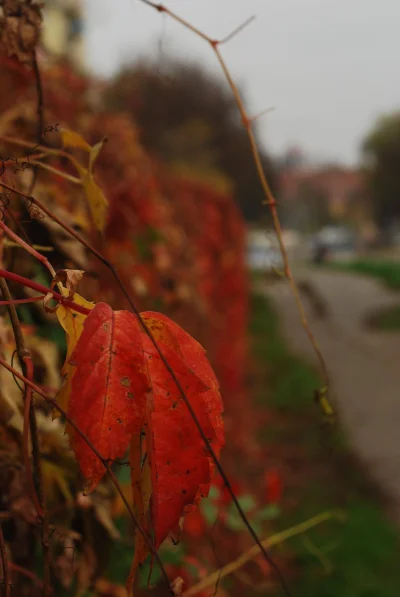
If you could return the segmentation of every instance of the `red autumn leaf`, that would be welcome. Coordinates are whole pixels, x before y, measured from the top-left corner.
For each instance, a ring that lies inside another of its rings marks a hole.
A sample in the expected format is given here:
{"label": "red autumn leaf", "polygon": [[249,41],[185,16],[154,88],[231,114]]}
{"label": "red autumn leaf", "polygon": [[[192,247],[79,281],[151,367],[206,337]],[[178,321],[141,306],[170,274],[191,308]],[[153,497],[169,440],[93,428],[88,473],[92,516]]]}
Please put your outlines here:
{"label": "red autumn leaf", "polygon": [[[146,391],[148,384],[143,353],[142,337],[135,317],[127,311],[113,311],[106,303],[98,303],[85,320],[83,331],[69,362],[75,365],[76,369],[72,379],[72,389],[69,405],[68,414],[84,433],[105,459],[112,461],[124,455],[133,434],[141,432],[145,410]],[[73,434],[70,440],[83,474],[87,481],[87,491],[93,490],[104,475],[106,469],[85,441],[77,434]]]}
{"label": "red autumn leaf", "polygon": [[[156,549],[162,543],[171,530],[175,528],[187,508],[197,500],[202,488],[207,496],[211,478],[211,470],[208,452],[204,443],[175,382],[167,371],[149,338],[143,336],[143,342],[153,397],[153,403],[149,418],[148,443],[148,452],[152,474],[152,496],[151,505]],[[215,434],[204,403],[201,398],[207,388],[204,383],[172,349],[165,345],[160,346],[191,404],[203,430],[210,441],[215,440]]]}
{"label": "red autumn leaf", "polygon": [[[99,303],[85,320],[84,328],[69,362],[75,367],[68,413],[104,458],[111,461],[124,455],[130,442],[144,430],[146,435],[146,447],[151,480],[151,518],[155,547],[158,548],[170,532],[178,527],[180,519],[204,496],[208,496],[213,468],[209,452],[177,385],[148,335],[143,331],[134,315],[125,311],[113,311],[107,304]],[[217,381],[200,345],[165,316],[153,313],[144,313],[144,320],[179,382],[205,435],[218,456],[223,442],[222,407]],[[104,474],[105,468],[84,440],[77,434],[72,434],[70,440],[90,492],[94,489]],[[132,477],[135,506],[142,521],[146,515],[145,498],[137,494],[147,485],[142,480],[139,458],[135,457],[135,473]],[[139,552],[134,562],[141,562],[145,553]]]}
{"label": "red autumn leaf", "polygon": [[214,448],[218,456],[224,444],[224,430],[222,417],[223,407],[219,389],[219,383],[211,366],[206,356],[206,352],[202,346],[193,338],[173,321],[163,314],[152,312],[144,312],[140,314],[146,324],[149,319],[162,321],[169,328],[179,346],[181,355],[188,365],[196,374],[209,387],[208,391],[202,394],[202,399],[206,406],[218,441]]}

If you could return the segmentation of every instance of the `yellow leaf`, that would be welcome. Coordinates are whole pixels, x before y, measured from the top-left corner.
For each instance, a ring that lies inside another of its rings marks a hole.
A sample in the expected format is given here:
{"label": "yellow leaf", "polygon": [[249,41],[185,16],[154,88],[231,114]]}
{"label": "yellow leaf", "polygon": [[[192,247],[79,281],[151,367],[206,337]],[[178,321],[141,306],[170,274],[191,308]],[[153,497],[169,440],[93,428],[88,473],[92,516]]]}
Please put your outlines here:
{"label": "yellow leaf", "polygon": [[89,171],[82,183],[86,194],[94,224],[97,230],[102,231],[104,228],[106,223],[108,207],[108,202],[101,189],[94,180],[93,176]]}
{"label": "yellow leaf", "polygon": [[59,129],[62,138],[63,146],[66,147],[70,147],[74,148],[83,149],[90,152],[92,148],[91,147],[80,134],[75,132],[68,129]]}
{"label": "yellow leaf", "polygon": [[102,141],[96,144],[90,149],[89,160],[89,165],[88,169],[80,168],[80,172],[82,179],[82,184],[88,201],[89,207],[94,224],[97,230],[102,231],[104,228],[106,223],[108,207],[108,202],[102,190],[94,180],[93,171],[94,163],[102,148],[107,139],[105,137]]}
{"label": "yellow leaf", "polygon": [[108,206],[108,202],[101,189],[94,179],[93,172],[94,163],[107,139],[105,138],[91,147],[79,133],[66,129],[60,129],[60,132],[64,147],[83,149],[89,153],[89,161],[88,168],[75,164],[81,176],[81,180],[88,202],[92,218],[96,229],[100,231],[104,229],[106,222]]}
{"label": "yellow leaf", "polygon": [[[76,312],[60,304],[56,312],[59,322],[65,331],[67,340],[67,353],[65,361],[60,373],[64,376],[64,382],[56,397],[58,405],[65,410],[67,410],[71,388],[71,381],[76,368],[68,362],[82,332],[84,323],[87,315]],[[75,293],[72,299],[74,302],[91,310],[95,305],[95,303],[89,302],[78,294]],[[53,412],[54,418],[60,416],[57,410]]]}

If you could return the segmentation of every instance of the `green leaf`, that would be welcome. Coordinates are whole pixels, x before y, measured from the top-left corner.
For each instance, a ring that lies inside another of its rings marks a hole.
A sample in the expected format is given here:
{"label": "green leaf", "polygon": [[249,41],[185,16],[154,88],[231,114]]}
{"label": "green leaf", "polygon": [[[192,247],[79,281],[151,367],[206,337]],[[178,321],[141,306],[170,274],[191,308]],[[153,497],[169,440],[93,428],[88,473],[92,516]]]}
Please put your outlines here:
{"label": "green leaf", "polygon": [[256,506],[256,504],[254,498],[250,495],[243,495],[245,496],[241,496],[238,500],[241,506],[245,513],[248,513],[255,510]]}
{"label": "green leaf", "polygon": [[273,520],[277,518],[281,513],[280,509],[277,505],[273,504],[270,504],[256,514],[255,518],[258,520]]}
{"label": "green leaf", "polygon": [[200,507],[208,525],[211,526],[216,520],[218,516],[218,509],[216,505],[209,499],[205,499],[201,504]]}

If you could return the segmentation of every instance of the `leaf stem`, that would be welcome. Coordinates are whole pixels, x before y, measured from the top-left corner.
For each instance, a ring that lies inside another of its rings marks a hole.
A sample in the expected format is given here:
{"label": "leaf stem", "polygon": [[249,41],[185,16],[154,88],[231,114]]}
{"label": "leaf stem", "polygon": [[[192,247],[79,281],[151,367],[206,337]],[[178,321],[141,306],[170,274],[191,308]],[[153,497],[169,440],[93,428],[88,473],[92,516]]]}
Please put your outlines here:
{"label": "leaf stem", "polygon": [[8,560],[7,555],[6,546],[1,526],[0,524],[0,556],[2,564],[3,576],[1,583],[5,585],[4,597],[10,597],[11,593],[11,588],[10,569]]}
{"label": "leaf stem", "polygon": [[[78,304],[71,300],[67,299],[54,290],[40,284],[17,274],[6,270],[0,269],[0,277],[20,284],[45,295],[51,293],[54,299],[68,308],[85,315],[89,315],[90,310],[83,306]],[[21,299],[20,302],[26,302],[26,299]],[[10,299],[10,305],[15,302]],[[34,297],[36,301],[39,297]]]}

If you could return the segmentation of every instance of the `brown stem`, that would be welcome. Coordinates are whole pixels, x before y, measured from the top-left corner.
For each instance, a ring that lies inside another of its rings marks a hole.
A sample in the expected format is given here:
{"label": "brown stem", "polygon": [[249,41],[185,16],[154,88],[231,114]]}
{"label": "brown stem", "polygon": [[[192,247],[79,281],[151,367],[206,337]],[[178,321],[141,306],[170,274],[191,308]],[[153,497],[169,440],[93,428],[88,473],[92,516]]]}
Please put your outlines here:
{"label": "brown stem", "polygon": [[[51,587],[51,581],[50,546],[48,538],[48,520],[46,514],[46,507],[44,489],[44,479],[41,465],[37,424],[34,406],[32,399],[32,386],[25,384],[24,423],[23,442],[24,454],[27,454],[29,460],[29,440],[28,429],[30,429],[32,446],[32,452],[37,481],[39,504],[40,509],[38,512],[41,523],[41,539],[43,555],[44,597],[50,597],[52,592]],[[32,360],[29,354],[23,357],[27,379],[33,381],[34,370]],[[26,426],[29,422],[29,427]]]}
{"label": "brown stem", "polygon": [[44,585],[42,580],[37,577],[34,573],[27,569],[12,562],[9,563],[9,564],[11,571],[15,572],[24,576],[28,578],[33,581],[36,585],[42,588],[43,588]]}
{"label": "brown stem", "polygon": [[[223,578],[233,573],[260,554],[260,550],[258,546],[253,546],[248,550],[233,561],[224,566],[199,582],[183,593],[182,597],[193,597],[214,586]],[[343,520],[343,513],[339,511],[328,511],[317,515],[312,518],[280,532],[262,541],[262,545],[268,548],[281,543],[293,537],[306,532],[312,528],[328,520],[335,518],[339,520]]]}
{"label": "brown stem", "polygon": [[[37,98],[37,144],[44,144],[44,100],[43,89],[40,70],[37,59],[36,49],[33,49],[32,60],[33,71],[35,78]],[[37,178],[38,171],[37,166],[33,166],[33,175],[31,183],[29,189],[29,194],[33,193]]]}
{"label": "brown stem", "polygon": [[[7,270],[0,269],[0,277],[15,282],[32,289],[45,295],[52,294],[54,299],[66,307],[78,312],[86,315],[90,313],[90,310],[72,301],[65,298],[55,291],[31,280]],[[15,301],[10,300],[9,301],[12,305]]]}
{"label": "brown stem", "polygon": [[[78,161],[72,155],[65,151],[60,149],[51,148],[46,146],[40,145],[36,145],[32,150],[38,150],[48,155],[52,155],[60,157],[64,157],[70,161],[74,166],[79,174],[81,167]],[[30,149],[32,149],[32,143],[19,139],[5,135],[0,135],[0,140],[23,147]],[[27,194],[30,195],[30,193]]]}
{"label": "brown stem", "polygon": [[250,126],[251,122],[238,89],[226,64],[221,54],[218,46],[227,41],[244,28],[252,19],[245,23],[222,40],[213,39],[162,4],[157,4],[149,0],[140,0],[145,4],[160,12],[165,13],[211,45],[232,92],[241,116],[242,123],[246,130],[254,162],[256,166],[258,176],[265,198],[264,204],[269,205],[275,231],[284,263],[284,270],[296,303],[302,325],[310,341],[320,366],[326,388],[330,387],[329,376],[324,358],[317,341],[309,325],[296,283],[293,276],[289,261],[288,254],[283,239],[280,221],[276,207],[276,201],[266,178],[255,136]]}
{"label": "brown stem", "polygon": [[[31,456],[29,453],[29,436],[32,402],[32,387],[25,385],[24,396],[24,416],[23,439],[23,457],[28,481],[30,488],[31,498],[37,513],[38,517],[43,518],[44,514],[36,492],[32,467],[31,462]],[[30,357],[25,356],[23,359],[25,366],[26,375],[28,379],[33,379],[33,365]]]}
{"label": "brown stem", "polygon": [[1,526],[0,524],[0,555],[2,564],[3,572],[3,578],[1,581],[5,588],[4,593],[4,597],[10,597],[11,586],[10,571],[5,542]]}
{"label": "brown stem", "polygon": [[175,374],[167,359],[166,359],[153,335],[141,317],[139,312],[129,294],[126,288],[114,267],[102,254],[93,247],[79,234],[50,211],[37,199],[0,182],[0,185],[18,194],[41,209],[45,213],[56,222],[67,232],[81,243],[109,269],[144,331],[149,338],[158,354],[163,364],[173,380],[188,410],[217,470],[221,477],[231,497],[237,511],[245,527],[255,542],[259,547],[264,558],[267,562],[275,571],[286,594],[290,596],[286,583],[279,569],[262,545],[258,536],[243,509],[222,466],[219,461],[215,452],[201,425],[195,412],[181,384]]}
{"label": "brown stem", "polygon": [[32,390],[41,396],[59,412],[86,443],[94,453],[106,469],[130,516],[132,521],[143,537],[150,552],[156,560],[166,581],[169,586],[169,578],[158,553],[149,537],[135,515],[124,494],[123,490],[110,465],[108,460],[103,457],[87,436],[68,415],[65,410],[58,405],[55,399],[46,394],[40,387],[35,384],[0,357],[0,365],[4,367],[19,379],[32,388]]}
{"label": "brown stem", "polygon": [[54,269],[50,263],[47,258],[40,253],[29,244],[22,239],[14,232],[0,219],[0,226],[8,236],[14,240],[14,241],[28,252],[48,269],[54,279],[56,273]]}
{"label": "brown stem", "polygon": [[[28,391],[29,384],[25,383],[24,404],[24,432],[23,430],[24,459],[28,478],[28,482],[31,488],[31,496],[41,522],[41,528],[43,552],[44,570],[44,597],[50,597],[51,593],[50,576],[50,556],[47,527],[47,521],[45,507],[44,484],[40,456],[36,415],[32,399],[32,394],[31,387]],[[22,369],[25,374],[25,378],[32,382],[33,376],[33,363],[29,352],[26,347],[20,324],[14,304],[9,304],[7,307],[11,321],[18,355]],[[37,493],[36,491],[29,454],[28,433],[28,429],[30,429],[35,476],[37,484]],[[0,287],[3,295],[8,301],[11,297],[7,284],[4,278],[0,278]]]}
{"label": "brown stem", "polygon": [[38,302],[44,299],[46,297],[42,295],[39,296],[23,299],[8,300],[4,301],[0,301],[0,306],[8,305],[12,304],[13,305],[24,304]]}
{"label": "brown stem", "polygon": [[43,88],[40,71],[37,58],[36,50],[34,50],[32,64],[33,62],[33,69],[35,77],[37,96],[37,140],[38,144],[44,144],[44,97]]}

